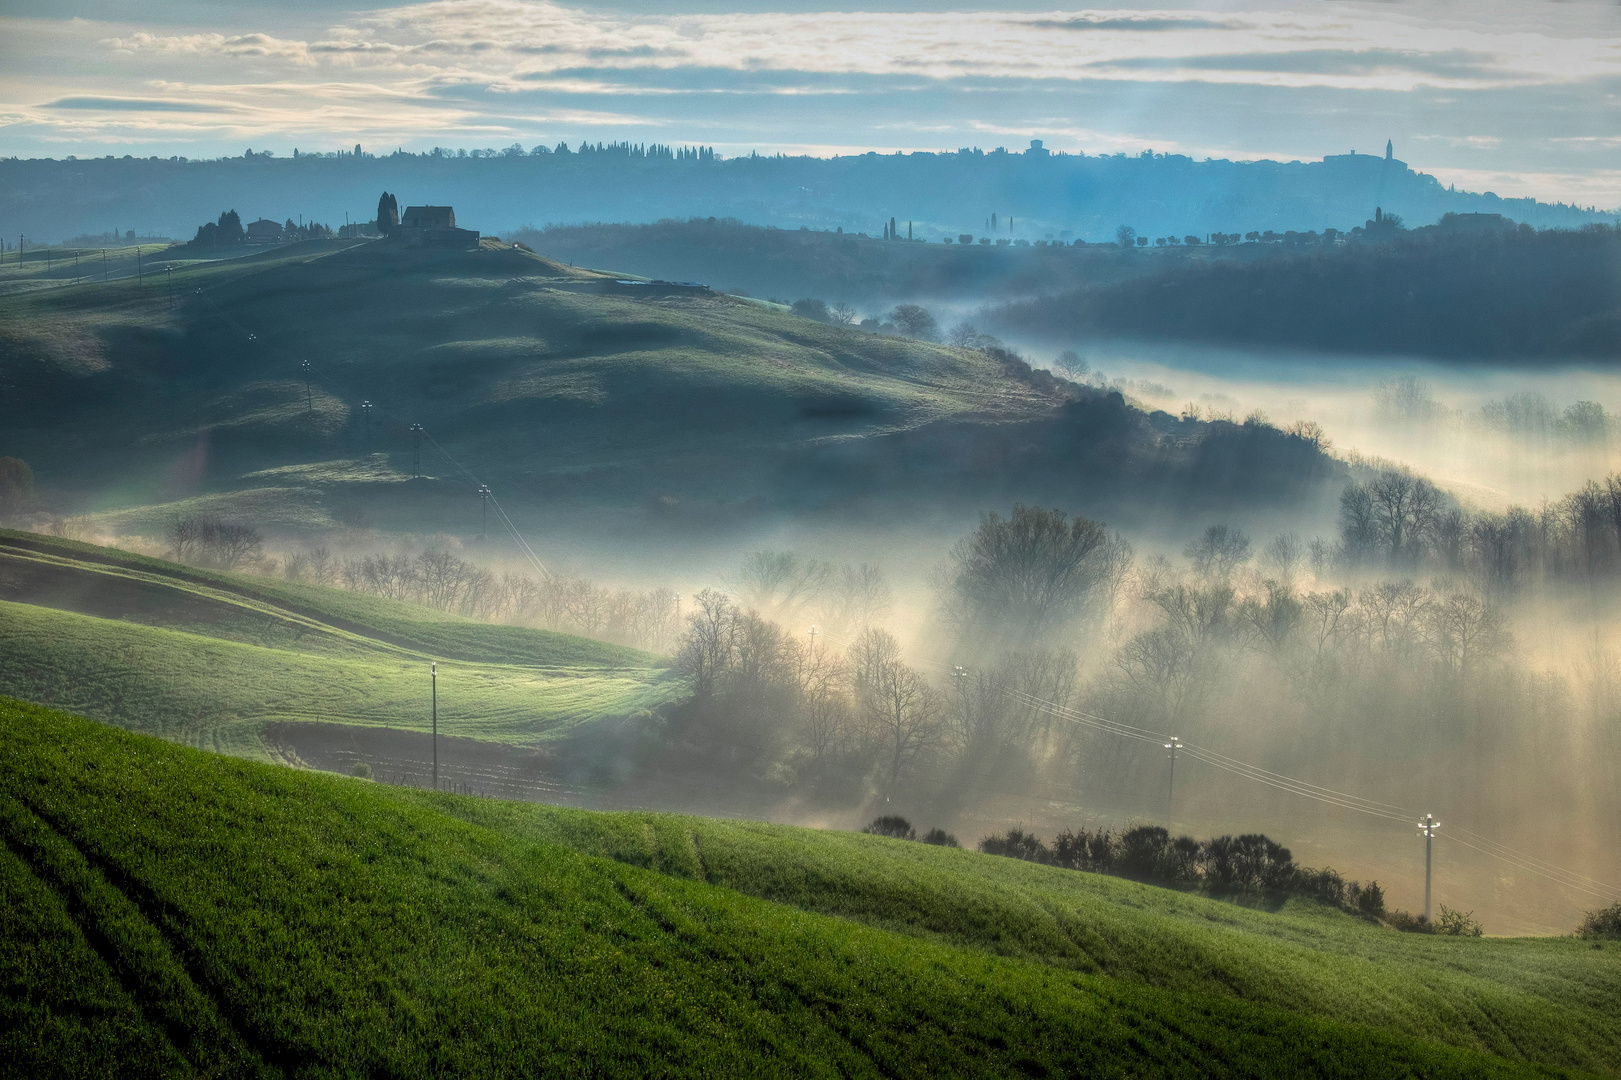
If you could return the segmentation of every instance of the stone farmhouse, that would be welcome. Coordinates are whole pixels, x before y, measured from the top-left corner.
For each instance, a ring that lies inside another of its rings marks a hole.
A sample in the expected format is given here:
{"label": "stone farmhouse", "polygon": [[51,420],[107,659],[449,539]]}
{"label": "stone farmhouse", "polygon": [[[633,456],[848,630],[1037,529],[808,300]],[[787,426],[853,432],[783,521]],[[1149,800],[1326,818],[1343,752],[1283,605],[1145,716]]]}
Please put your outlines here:
{"label": "stone farmhouse", "polygon": [[480,237],[479,231],[457,228],[453,207],[447,206],[420,205],[407,207],[403,213],[398,212],[397,197],[385,191],[379,201],[377,229],[382,235],[402,242],[408,247],[432,247],[465,248],[477,245]]}

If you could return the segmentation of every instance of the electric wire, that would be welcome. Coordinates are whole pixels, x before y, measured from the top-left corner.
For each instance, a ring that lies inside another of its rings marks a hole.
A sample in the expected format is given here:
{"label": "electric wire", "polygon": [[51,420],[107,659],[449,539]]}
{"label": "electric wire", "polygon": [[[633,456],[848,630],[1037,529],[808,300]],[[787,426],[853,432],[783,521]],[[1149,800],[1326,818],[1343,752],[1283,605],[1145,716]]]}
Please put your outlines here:
{"label": "electric wire", "polygon": [[424,428],[422,435],[468,482],[483,490],[484,495],[497,511],[498,515],[511,535],[520,551],[541,573],[548,581],[553,576],[541,560],[495,497],[481,481],[452,455]]}
{"label": "electric wire", "polygon": [[[1287,793],[1384,820],[1411,824],[1417,813],[1405,807],[1365,798],[1268,770],[1194,744],[1178,741],[1178,751],[1202,764]],[[1468,830],[1455,827],[1443,835],[1459,844],[1567,888],[1601,898],[1621,897],[1621,888],[1542,860]],[[1036,708],[1065,721],[1108,734],[1149,743],[1173,737],[1054,703],[1019,690],[1005,689],[1001,691],[1027,707]]]}

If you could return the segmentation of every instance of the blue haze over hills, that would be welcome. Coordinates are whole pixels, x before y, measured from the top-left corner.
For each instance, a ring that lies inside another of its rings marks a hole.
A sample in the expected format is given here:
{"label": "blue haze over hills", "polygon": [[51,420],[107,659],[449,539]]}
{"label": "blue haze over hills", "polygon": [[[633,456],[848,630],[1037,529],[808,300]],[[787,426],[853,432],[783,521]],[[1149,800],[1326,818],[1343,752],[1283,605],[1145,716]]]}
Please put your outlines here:
{"label": "blue haze over hills", "polygon": [[1106,241],[1124,224],[1143,234],[1348,229],[1371,217],[1376,206],[1401,215],[1410,226],[1435,222],[1443,213],[1498,213],[1542,229],[1616,220],[1616,212],[1452,190],[1390,155],[1346,154],[1309,162],[1203,160],[1160,154],[1097,156],[1050,154],[1041,149],[817,157],[719,157],[707,152],[601,143],[576,149],[373,154],[267,155],[209,160],[119,158],[0,160],[0,230],[13,245],[21,232],[33,243],[117,230],[189,239],[198,224],[232,208],[246,221],[262,216],[337,224],[372,219],[380,191],[388,190],[407,203],[453,204],[460,224],[492,234],[525,225],[718,216],[773,226],[879,233],[890,218],[920,239],[991,234],[1016,238]]}

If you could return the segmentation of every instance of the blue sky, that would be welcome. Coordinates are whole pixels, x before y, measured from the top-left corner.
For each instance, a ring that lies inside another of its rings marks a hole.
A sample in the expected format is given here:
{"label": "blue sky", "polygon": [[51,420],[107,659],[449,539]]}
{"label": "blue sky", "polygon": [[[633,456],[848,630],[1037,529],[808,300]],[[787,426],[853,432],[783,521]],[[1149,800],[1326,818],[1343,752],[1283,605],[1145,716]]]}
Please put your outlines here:
{"label": "blue sky", "polygon": [[1311,159],[1352,149],[1380,153],[1388,136],[1408,163],[1461,187],[1609,207],[1621,206],[1621,9],[1614,5],[1275,3],[1080,8],[865,5],[866,11],[829,12],[828,4],[750,0],[635,0],[616,4],[451,0],[357,8],[300,0],[175,3],[121,0],[9,0],[0,19],[0,156],[218,155],[254,150],[414,149],[611,140],[713,145],[723,154],[784,151],[820,154],[1026,144],[1033,137],[1067,152],[1168,151],[1197,157]]}

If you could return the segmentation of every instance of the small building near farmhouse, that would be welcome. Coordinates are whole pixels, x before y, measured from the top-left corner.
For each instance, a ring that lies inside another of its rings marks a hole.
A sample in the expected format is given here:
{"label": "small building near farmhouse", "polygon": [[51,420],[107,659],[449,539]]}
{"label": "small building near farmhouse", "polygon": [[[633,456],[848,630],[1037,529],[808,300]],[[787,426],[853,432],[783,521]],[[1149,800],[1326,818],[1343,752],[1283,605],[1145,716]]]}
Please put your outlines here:
{"label": "small building near farmhouse", "polygon": [[276,244],[283,241],[283,225],[275,221],[262,218],[248,224],[244,229],[246,242],[250,244]]}

